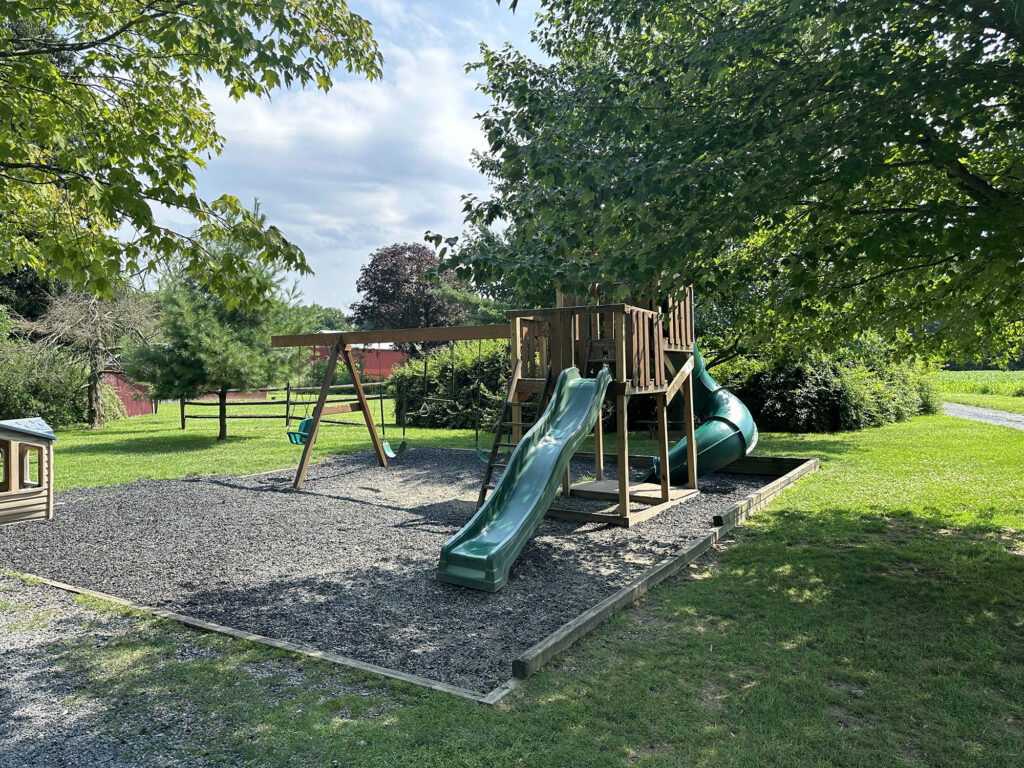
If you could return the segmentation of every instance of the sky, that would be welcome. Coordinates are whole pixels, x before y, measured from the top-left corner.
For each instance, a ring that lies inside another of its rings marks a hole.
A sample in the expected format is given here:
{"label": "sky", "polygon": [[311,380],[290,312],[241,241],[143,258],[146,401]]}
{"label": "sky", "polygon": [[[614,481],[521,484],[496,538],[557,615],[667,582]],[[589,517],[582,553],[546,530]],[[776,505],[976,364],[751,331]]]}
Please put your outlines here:
{"label": "sky", "polygon": [[427,229],[448,236],[463,232],[461,195],[486,193],[487,182],[470,164],[471,151],[487,147],[475,115],[486,109],[490,101],[476,89],[483,73],[465,73],[465,63],[478,60],[481,40],[495,48],[508,41],[523,52],[536,53],[528,38],[540,0],[522,0],[514,14],[494,0],[349,0],[349,8],[370,21],[384,60],[382,79],[372,82],[339,70],[332,91],[302,90],[278,91],[271,100],[248,99],[236,104],[224,91],[207,90],[221,134],[226,138],[225,150],[199,173],[199,193],[205,200],[231,193],[248,206],[256,198],[269,221],[302,249],[316,274],[298,279],[304,301],[345,308],[358,298],[355,285],[359,270],[374,250],[395,242],[422,242]]}

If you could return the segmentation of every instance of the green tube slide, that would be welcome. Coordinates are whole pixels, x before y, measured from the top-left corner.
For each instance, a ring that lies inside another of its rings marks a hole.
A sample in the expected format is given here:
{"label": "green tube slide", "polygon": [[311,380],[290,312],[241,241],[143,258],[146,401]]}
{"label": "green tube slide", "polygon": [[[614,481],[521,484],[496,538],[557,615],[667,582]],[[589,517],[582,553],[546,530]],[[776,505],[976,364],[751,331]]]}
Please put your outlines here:
{"label": "green tube slide", "polygon": [[[693,401],[695,417],[703,423],[695,430],[698,475],[705,475],[720,470],[735,460],[750,453],[756,445],[758,438],[758,431],[750,412],[740,399],[716,382],[707,371],[703,358],[696,346],[693,375]],[[687,482],[687,442],[685,438],[673,445],[669,452],[669,464],[672,483],[683,485]],[[653,467],[644,481],[660,480],[660,460],[655,458]]]}
{"label": "green tube slide", "polygon": [[581,378],[576,367],[561,371],[549,405],[537,422],[517,445],[500,480],[489,498],[464,527],[442,546],[436,577],[441,581],[492,592],[501,589],[507,581],[512,564],[540,523],[558,491],[561,479],[573,455],[592,430],[612,376],[605,367],[594,379]]}

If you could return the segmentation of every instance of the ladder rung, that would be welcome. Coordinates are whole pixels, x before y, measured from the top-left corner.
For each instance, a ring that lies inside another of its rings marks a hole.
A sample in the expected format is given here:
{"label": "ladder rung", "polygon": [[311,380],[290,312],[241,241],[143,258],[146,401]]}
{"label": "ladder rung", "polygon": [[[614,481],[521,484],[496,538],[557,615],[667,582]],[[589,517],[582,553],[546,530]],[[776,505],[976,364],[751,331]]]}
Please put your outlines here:
{"label": "ladder rung", "polygon": [[496,488],[496,484],[485,484],[482,489],[488,490],[492,490]]}
{"label": "ladder rung", "polygon": [[515,447],[519,444],[518,443],[512,442],[502,442],[497,444],[500,447]]}
{"label": "ladder rung", "polygon": [[504,468],[508,466],[508,464],[503,462],[494,462],[489,465],[493,468],[496,467],[500,467]]}
{"label": "ladder rung", "polygon": [[534,422],[503,421],[501,422],[502,426],[523,427],[529,428],[533,426]]}

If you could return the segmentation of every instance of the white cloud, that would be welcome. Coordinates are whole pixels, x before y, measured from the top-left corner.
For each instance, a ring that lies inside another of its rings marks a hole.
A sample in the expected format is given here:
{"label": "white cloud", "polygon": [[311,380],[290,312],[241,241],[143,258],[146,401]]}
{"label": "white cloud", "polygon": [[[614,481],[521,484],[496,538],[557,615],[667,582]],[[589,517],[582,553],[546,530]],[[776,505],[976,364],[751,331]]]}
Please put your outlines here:
{"label": "white cloud", "polygon": [[299,281],[308,300],[340,306],[357,299],[354,284],[360,267],[373,250],[397,241],[421,242],[427,228],[447,235],[462,232],[461,194],[484,192],[487,182],[470,165],[470,153],[487,145],[473,116],[487,106],[485,98],[475,90],[477,75],[464,73],[465,62],[476,58],[480,32],[485,28],[497,39],[517,38],[524,45],[530,19],[492,10],[493,0],[468,0],[457,11],[446,5],[400,3],[395,0],[365,0],[353,9],[370,19],[385,58],[384,80],[371,82],[342,73],[332,91],[280,91],[270,101],[246,100],[237,104],[223,91],[209,91],[220,131],[226,138],[226,150],[200,174],[200,192],[207,198],[230,192],[247,203],[257,197],[269,219],[304,250],[317,276]]}

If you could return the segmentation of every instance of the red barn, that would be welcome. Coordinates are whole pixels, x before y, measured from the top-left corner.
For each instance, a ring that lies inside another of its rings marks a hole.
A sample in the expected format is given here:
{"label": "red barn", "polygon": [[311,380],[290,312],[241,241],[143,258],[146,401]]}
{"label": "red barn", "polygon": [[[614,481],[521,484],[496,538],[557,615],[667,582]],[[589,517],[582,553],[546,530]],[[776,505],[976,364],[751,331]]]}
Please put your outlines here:
{"label": "red barn", "polygon": [[[394,370],[407,361],[407,355],[394,349],[389,345],[367,345],[352,348],[353,356],[360,370],[361,378],[368,380],[382,380],[390,377]],[[325,360],[329,357],[329,347],[325,346],[311,347],[310,361]]]}
{"label": "red barn", "polygon": [[104,375],[105,383],[111,387],[125,406],[126,412],[128,417],[153,414],[155,410],[153,402],[148,396],[144,387],[126,378],[119,373],[107,371]]}

